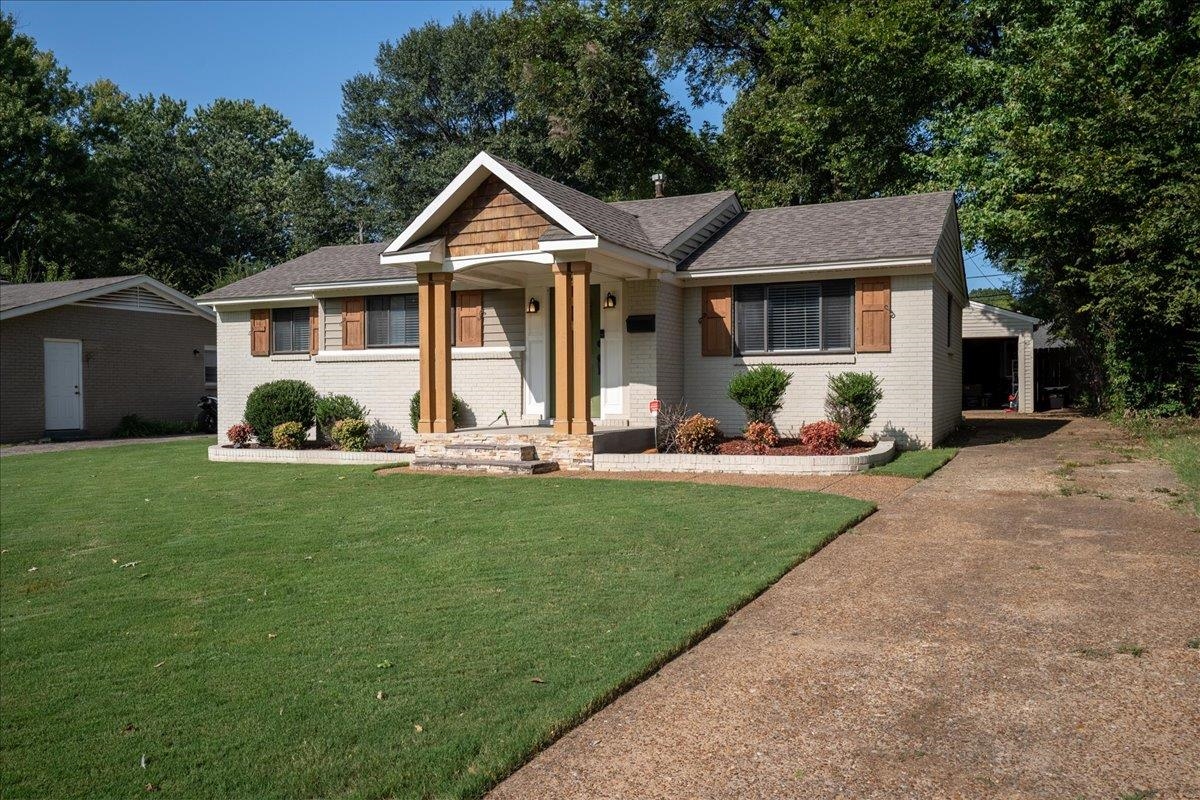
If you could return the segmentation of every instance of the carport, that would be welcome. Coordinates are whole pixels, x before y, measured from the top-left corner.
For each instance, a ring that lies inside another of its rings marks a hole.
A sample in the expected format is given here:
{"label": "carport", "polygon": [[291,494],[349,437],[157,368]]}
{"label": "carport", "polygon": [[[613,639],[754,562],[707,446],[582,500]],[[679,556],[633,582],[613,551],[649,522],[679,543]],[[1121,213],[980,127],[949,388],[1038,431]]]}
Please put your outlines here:
{"label": "carport", "polygon": [[1033,413],[1035,398],[1034,371],[1034,333],[1040,323],[1039,319],[1008,310],[973,301],[963,309],[963,408],[1009,408],[1009,395],[1015,395],[1017,412]]}

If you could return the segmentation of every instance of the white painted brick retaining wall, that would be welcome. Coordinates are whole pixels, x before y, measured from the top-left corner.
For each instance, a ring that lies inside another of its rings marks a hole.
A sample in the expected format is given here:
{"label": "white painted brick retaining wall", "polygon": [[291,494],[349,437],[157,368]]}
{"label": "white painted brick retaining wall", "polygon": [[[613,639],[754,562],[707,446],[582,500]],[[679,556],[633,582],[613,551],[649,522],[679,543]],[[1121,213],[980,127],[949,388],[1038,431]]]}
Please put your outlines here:
{"label": "white painted brick retaining wall", "polygon": [[864,453],[834,456],[781,456],[668,454],[594,454],[593,459],[593,470],[609,472],[629,472],[656,471],[689,473],[708,472],[747,474],[820,475],[854,474],[891,461],[895,454],[895,443],[889,440],[879,442],[873,450]]}

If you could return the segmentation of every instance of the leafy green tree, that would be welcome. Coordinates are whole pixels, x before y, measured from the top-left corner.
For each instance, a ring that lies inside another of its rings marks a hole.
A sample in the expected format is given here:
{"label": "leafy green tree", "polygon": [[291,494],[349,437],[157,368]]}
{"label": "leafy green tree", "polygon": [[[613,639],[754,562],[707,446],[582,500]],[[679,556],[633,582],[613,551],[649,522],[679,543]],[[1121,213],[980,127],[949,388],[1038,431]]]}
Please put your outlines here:
{"label": "leafy green tree", "polygon": [[978,12],[996,14],[1004,35],[977,71],[976,99],[938,119],[933,131],[943,145],[938,163],[942,178],[962,184],[966,201],[961,216],[966,244],[981,243],[993,262],[1019,277],[1028,312],[1050,320],[1080,347],[1083,370],[1097,401],[1116,407],[1166,413],[1200,410],[1200,8],[1159,0],[1068,0],[1050,5],[1023,0],[985,5]]}
{"label": "leafy green tree", "polygon": [[766,24],[769,31],[754,81],[739,95],[725,116],[725,156],[733,184],[750,205],[783,205],[906,193],[924,186],[929,178],[923,163],[936,145],[927,128],[932,117],[960,96],[969,31],[962,5],[944,0],[799,0],[783,3],[777,17]]}
{"label": "leafy green tree", "polygon": [[38,50],[32,38],[16,33],[12,16],[0,13],[0,176],[0,271],[11,279],[38,280],[50,273],[54,277],[69,277],[74,228],[91,210],[87,202],[87,144],[74,122],[81,102],[81,94],[70,82],[67,70],[58,65],[52,53]]}
{"label": "leafy green tree", "polygon": [[980,287],[969,291],[969,299],[1000,308],[1011,310],[1017,310],[1016,299],[1010,289]]}

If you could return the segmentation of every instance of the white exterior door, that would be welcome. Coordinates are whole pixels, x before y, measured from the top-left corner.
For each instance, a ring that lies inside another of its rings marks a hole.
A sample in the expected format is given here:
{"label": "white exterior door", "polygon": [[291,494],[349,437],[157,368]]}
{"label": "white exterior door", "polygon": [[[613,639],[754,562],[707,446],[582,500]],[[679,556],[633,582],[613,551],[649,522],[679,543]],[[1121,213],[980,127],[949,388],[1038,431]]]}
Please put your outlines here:
{"label": "white exterior door", "polygon": [[44,344],[45,407],[45,429],[50,430],[77,430],[82,428],[83,417],[82,392],[82,342],[78,340],[63,340],[45,339]]}

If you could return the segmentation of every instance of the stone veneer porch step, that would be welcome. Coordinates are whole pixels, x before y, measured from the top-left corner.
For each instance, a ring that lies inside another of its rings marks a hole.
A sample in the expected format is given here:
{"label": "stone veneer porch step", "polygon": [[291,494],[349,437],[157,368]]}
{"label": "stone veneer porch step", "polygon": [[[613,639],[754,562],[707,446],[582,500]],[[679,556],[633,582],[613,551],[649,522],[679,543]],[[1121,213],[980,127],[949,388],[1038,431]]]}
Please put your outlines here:
{"label": "stone veneer porch step", "polygon": [[536,446],[529,444],[498,444],[465,442],[445,444],[446,458],[474,459],[521,462],[537,460]]}
{"label": "stone veneer porch step", "polygon": [[434,457],[417,457],[410,464],[409,470],[422,471],[482,471],[497,474],[539,474],[558,470],[558,462],[541,460],[528,460]]}

